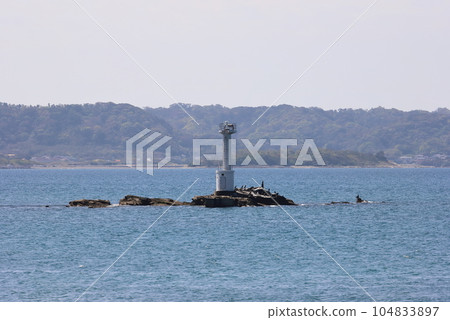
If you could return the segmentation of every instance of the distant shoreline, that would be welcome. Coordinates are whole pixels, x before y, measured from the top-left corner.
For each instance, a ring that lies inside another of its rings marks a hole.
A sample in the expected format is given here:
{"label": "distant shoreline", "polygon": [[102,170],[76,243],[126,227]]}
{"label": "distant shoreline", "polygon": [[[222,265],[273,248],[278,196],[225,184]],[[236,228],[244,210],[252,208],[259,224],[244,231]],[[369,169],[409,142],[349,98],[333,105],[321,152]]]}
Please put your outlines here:
{"label": "distant shoreline", "polygon": [[[338,168],[355,169],[392,168],[449,168],[447,167],[442,167],[424,166],[413,164],[393,164],[392,165],[378,166],[234,166],[235,169],[255,168],[264,169],[271,168],[284,169],[282,168],[301,169]],[[0,168],[1,169],[22,169],[45,170],[53,169],[62,170],[90,169],[99,169],[103,170],[110,169],[126,170],[127,169],[132,170],[136,170],[135,168],[131,168],[124,165],[106,166],[84,165],[62,166],[64,165],[56,165],[52,166],[34,166],[26,168]],[[216,167],[198,166],[166,166],[156,170],[191,169],[217,169]]]}

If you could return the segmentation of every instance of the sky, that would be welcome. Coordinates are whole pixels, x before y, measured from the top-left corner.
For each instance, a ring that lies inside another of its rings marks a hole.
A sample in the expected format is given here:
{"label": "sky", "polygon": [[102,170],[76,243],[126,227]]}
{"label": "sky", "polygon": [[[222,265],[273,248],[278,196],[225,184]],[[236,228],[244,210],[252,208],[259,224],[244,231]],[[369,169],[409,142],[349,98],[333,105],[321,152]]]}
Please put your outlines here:
{"label": "sky", "polygon": [[[384,107],[405,110],[421,109],[430,111],[450,106],[450,0],[379,0],[361,17],[374,0],[189,0],[0,0],[0,102],[33,105],[106,102],[127,103],[142,107],[166,107],[176,102],[204,105],[219,104],[229,107],[288,104],[307,107],[316,106],[326,109]],[[355,24],[324,54],[325,50],[356,20]]]}

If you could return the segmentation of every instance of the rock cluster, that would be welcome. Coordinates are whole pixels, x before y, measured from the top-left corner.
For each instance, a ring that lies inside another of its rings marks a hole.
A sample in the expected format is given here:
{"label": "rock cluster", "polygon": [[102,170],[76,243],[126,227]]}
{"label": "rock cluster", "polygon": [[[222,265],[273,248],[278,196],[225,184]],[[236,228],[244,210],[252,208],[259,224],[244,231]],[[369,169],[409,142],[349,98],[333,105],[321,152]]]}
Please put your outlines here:
{"label": "rock cluster", "polygon": [[217,195],[215,194],[203,196],[196,196],[193,198],[192,205],[203,205],[209,207],[219,207],[240,206],[238,207],[247,206],[256,206],[279,205],[296,205],[293,201],[276,193],[272,193],[268,190],[262,187],[253,187],[247,188],[244,187],[240,188],[236,188],[235,191],[227,195]]}
{"label": "rock cluster", "polygon": [[[272,193],[263,187],[243,187],[241,188],[236,188],[233,192],[223,195],[214,194],[202,196],[195,196],[191,202],[182,202],[167,198],[149,198],[132,195],[128,195],[119,201],[119,206],[179,206],[183,205],[200,206],[212,207],[255,206],[284,205],[296,205],[293,201],[282,196],[277,193]],[[112,204],[108,200],[96,200],[82,199],[69,202],[70,206],[95,208],[106,207]]]}

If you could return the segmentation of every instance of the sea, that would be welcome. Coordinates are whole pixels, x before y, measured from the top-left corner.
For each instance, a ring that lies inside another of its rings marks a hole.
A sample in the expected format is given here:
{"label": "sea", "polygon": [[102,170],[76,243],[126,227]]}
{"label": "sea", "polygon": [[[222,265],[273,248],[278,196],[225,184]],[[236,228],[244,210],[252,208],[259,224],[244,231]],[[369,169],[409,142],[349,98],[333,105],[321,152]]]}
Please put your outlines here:
{"label": "sea", "polygon": [[[120,199],[129,194],[150,197],[161,197],[189,201],[193,196],[213,193],[215,185],[214,169],[156,169],[153,176],[130,169],[60,169],[0,170],[0,301],[327,301],[450,301],[450,169],[441,168],[244,168],[235,170],[236,186],[254,186],[264,181],[265,187],[295,201],[299,206],[212,208],[184,206],[164,207],[117,206]],[[70,201],[84,198],[110,200],[115,206],[93,209],[67,206]],[[355,204],[356,194],[369,203]]]}

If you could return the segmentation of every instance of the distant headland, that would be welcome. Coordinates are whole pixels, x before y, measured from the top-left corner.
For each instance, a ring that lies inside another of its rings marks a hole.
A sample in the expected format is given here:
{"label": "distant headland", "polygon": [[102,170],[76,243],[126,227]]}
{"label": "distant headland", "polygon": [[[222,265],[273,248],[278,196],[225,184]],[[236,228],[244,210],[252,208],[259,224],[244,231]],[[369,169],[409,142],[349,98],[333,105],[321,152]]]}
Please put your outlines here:
{"label": "distant headland", "polygon": [[[192,138],[215,138],[217,124],[223,119],[241,123],[238,138],[244,137],[254,142],[260,139],[281,138],[314,139],[328,167],[393,167],[397,166],[418,167],[450,167],[450,109],[442,108],[432,112],[416,110],[407,112],[394,109],[377,108],[368,110],[343,108],[338,110],[325,110],[315,107],[306,108],[287,105],[272,106],[255,126],[251,124],[268,107],[244,107],[228,108],[218,105],[201,106],[186,104],[181,104],[200,124],[195,124],[177,104],[167,108],[140,108],[127,104],[107,103],[72,105],[29,106],[0,103],[0,168],[55,168],[100,167],[119,168],[125,165],[125,141],[145,127],[171,137],[172,156],[170,166],[175,167],[192,166]],[[279,163],[279,151],[264,147],[259,152],[269,167]],[[237,163],[241,163],[246,155],[238,144]],[[201,166],[217,167],[217,162],[203,159]],[[288,153],[288,166],[294,165],[296,154]],[[316,166],[311,161],[303,166]],[[250,166],[258,165],[251,161]]]}

